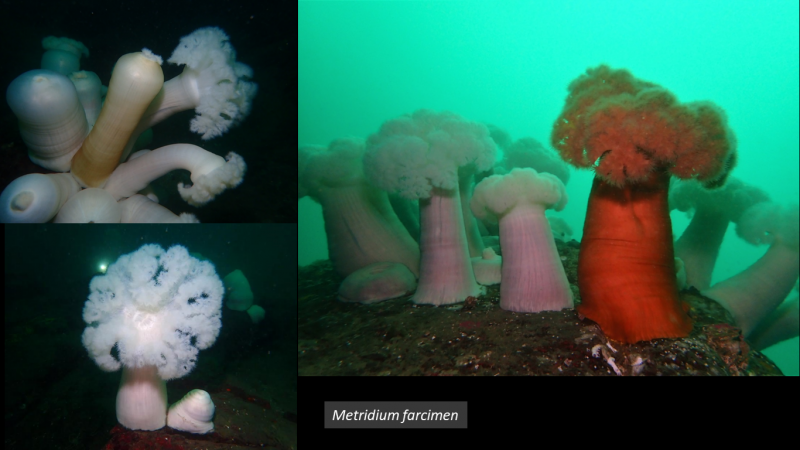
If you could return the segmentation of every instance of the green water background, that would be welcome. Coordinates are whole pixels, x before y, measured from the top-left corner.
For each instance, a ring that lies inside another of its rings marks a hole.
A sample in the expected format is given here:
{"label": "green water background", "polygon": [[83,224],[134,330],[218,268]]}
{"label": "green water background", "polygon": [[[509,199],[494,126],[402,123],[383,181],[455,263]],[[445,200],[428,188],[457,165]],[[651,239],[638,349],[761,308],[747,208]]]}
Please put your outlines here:
{"label": "green water background", "polygon": [[[305,2],[299,2],[299,95],[298,135],[300,144],[326,144],[337,137],[370,135],[384,121],[420,108],[453,111],[469,119],[493,123],[507,130],[515,140],[529,135],[549,145],[550,127],[563,106],[568,83],[590,67],[602,63],[631,70],[635,76],[667,87],[682,101],[711,100],[725,109],[738,139],[739,162],[734,175],[767,191],[776,203],[798,203],[799,108],[799,13],[797,1],[670,1],[651,4],[637,1],[421,2]],[[299,265],[328,257],[320,207],[307,197],[299,202]],[[748,267],[766,251],[766,247],[754,247],[739,239],[731,225],[721,249],[712,282],[723,280]],[[571,201],[560,214],[572,227],[579,241],[593,173],[573,170],[567,190]],[[765,351],[787,375],[798,375],[799,339],[794,338]],[[684,213],[672,211],[674,234],[680,235],[689,222]]]}

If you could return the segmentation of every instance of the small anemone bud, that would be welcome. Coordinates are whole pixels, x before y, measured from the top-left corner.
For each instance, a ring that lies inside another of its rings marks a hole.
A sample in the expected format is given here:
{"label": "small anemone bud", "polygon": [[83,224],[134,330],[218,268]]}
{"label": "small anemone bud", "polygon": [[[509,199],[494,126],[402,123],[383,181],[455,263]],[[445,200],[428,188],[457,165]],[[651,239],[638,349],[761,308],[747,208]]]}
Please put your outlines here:
{"label": "small anemone bud", "polygon": [[174,429],[199,434],[203,434],[211,432],[215,429],[212,419],[215,411],[215,407],[208,393],[202,390],[194,389],[188,393],[180,400],[172,405],[169,409],[167,416],[167,426]]}

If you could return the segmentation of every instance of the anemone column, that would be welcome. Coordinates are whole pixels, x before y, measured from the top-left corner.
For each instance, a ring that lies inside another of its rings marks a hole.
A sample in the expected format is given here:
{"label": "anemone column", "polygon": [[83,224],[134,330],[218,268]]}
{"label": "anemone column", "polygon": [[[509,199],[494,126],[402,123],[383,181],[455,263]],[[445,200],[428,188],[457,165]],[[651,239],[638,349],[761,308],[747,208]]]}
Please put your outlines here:
{"label": "anemone column", "polygon": [[420,274],[417,291],[412,298],[415,303],[440,305],[460,302],[471,296],[481,295],[481,288],[476,282],[470,259],[458,190],[447,190],[433,187],[430,198],[420,200],[420,226],[421,230],[420,245],[421,258],[420,265]]}
{"label": "anemone column", "polygon": [[333,189],[319,189],[319,202],[324,205],[323,214],[330,258],[337,272],[342,276],[346,276],[359,269],[376,262],[394,262],[405,264],[413,274],[417,275],[419,271],[419,252],[418,247],[400,222],[389,203],[387,194],[364,183],[353,186],[346,186]]}
{"label": "anemone column", "polygon": [[709,287],[716,260],[728,226],[728,218],[703,209],[696,209],[694,217],[682,235],[674,244],[676,254],[685,264],[687,284],[701,290]]}
{"label": "anemone column", "polygon": [[551,310],[559,310],[573,307],[573,297],[555,243],[550,226],[544,212],[544,207],[525,205],[514,209],[500,219],[500,239],[503,256],[502,278],[500,296],[501,309],[520,312],[537,312]]}
{"label": "anemone column", "polygon": [[164,427],[166,423],[167,411],[167,401],[166,382],[159,377],[156,366],[150,365],[138,368],[123,367],[122,375],[116,401],[117,421],[128,429],[137,430],[156,430]]}
{"label": "anemone column", "polygon": [[687,336],[693,326],[679,300],[675,275],[672,232],[667,201],[669,174],[662,170],[656,170],[642,182],[627,184],[620,188],[609,184],[595,176],[589,200],[578,264],[578,281],[582,302],[578,309],[585,316],[598,323],[609,337],[626,342],[634,342],[658,338]]}

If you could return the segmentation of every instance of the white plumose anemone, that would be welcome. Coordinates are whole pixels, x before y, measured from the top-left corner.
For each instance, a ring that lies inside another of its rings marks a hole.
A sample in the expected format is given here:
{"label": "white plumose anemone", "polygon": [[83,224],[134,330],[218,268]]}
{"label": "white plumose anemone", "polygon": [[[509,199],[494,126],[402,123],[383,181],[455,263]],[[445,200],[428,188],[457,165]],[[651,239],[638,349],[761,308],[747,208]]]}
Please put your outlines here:
{"label": "white plumose anemone", "polygon": [[[109,267],[105,275],[93,277],[90,286],[90,294],[83,311],[83,318],[88,325],[83,334],[83,345],[100,368],[106,371],[123,370],[116,406],[117,418],[120,424],[132,430],[155,430],[165,426],[167,413],[166,380],[185,376],[194,368],[199,350],[208,348],[216,341],[221,325],[221,308],[224,288],[211,263],[192,258],[185,247],[173,246],[167,251],[155,244],[146,244],[135,252],[122,256]],[[116,355],[111,351],[115,346],[117,350]]]}

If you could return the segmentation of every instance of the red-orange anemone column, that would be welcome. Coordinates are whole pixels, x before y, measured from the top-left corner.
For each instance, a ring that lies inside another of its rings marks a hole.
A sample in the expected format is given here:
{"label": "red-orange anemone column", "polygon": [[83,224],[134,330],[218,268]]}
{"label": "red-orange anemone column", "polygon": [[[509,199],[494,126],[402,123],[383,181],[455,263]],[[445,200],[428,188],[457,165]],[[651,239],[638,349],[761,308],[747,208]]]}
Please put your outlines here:
{"label": "red-orange anemone column", "polygon": [[679,298],[676,281],[671,227],[668,205],[669,174],[663,170],[655,170],[643,181],[627,183],[622,187],[616,187],[595,176],[589,200],[578,264],[578,283],[582,301],[578,312],[599,324],[607,337],[624,342],[633,342],[661,338],[687,336],[693,327]]}

